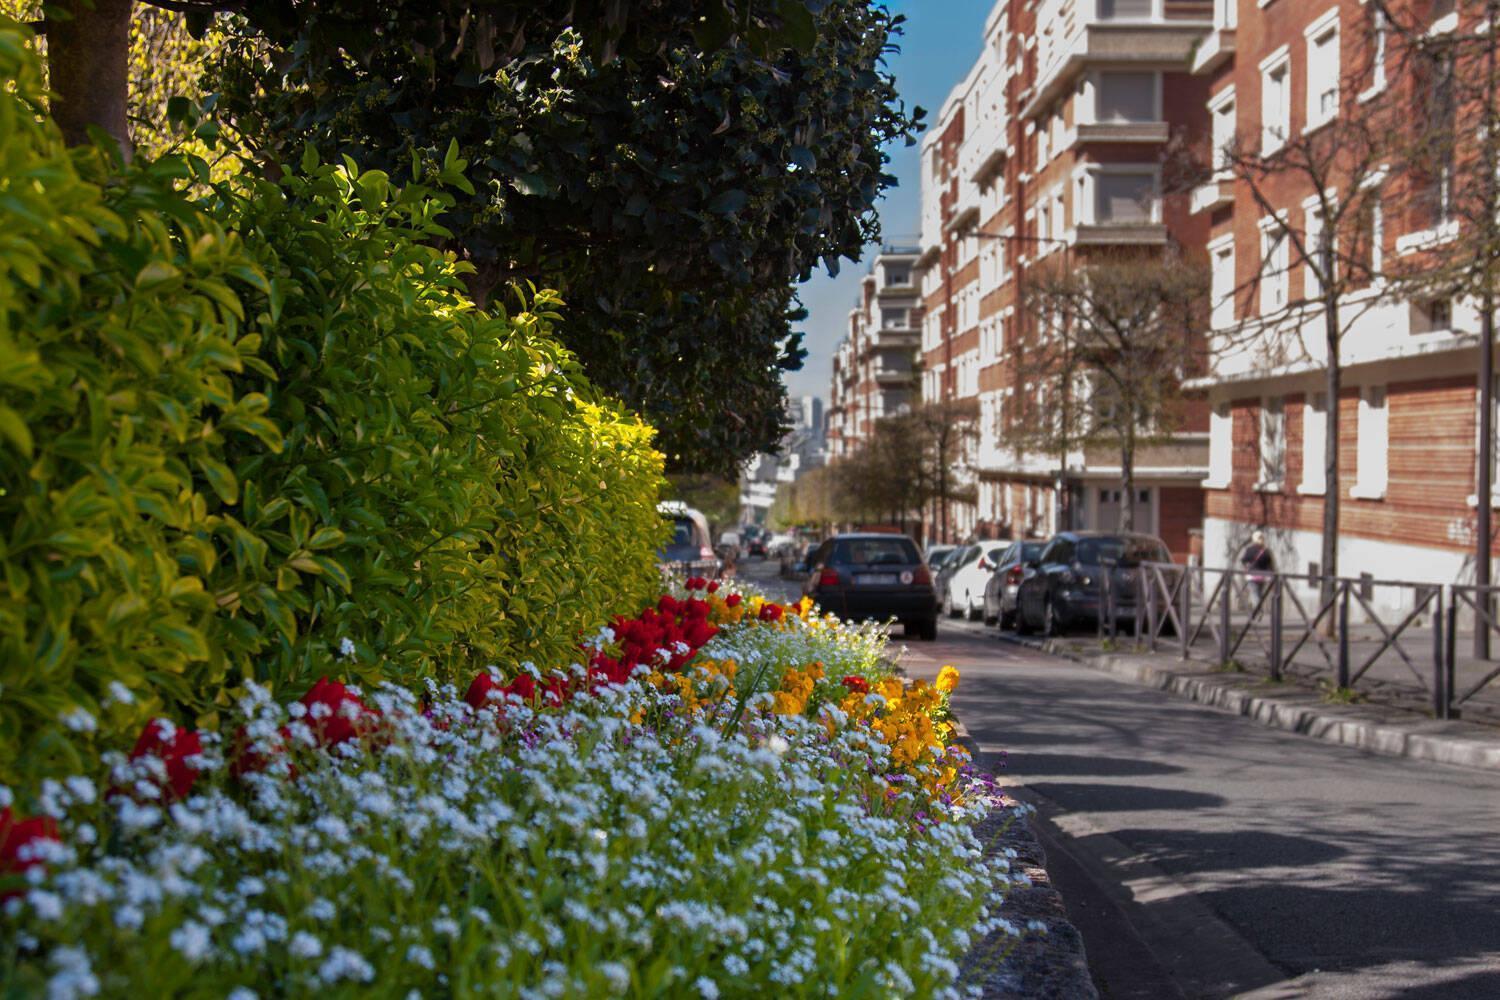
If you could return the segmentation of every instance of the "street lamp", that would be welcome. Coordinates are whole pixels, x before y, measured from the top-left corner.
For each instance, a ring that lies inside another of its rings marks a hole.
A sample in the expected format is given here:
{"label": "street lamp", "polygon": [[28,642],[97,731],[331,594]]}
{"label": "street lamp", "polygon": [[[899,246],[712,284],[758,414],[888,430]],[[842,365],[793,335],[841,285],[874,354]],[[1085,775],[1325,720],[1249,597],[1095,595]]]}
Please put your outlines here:
{"label": "street lamp", "polygon": [[[1056,526],[1059,531],[1066,529],[1069,509],[1067,474],[1067,449],[1065,441],[1058,456],[1058,467],[1054,475],[1054,503]],[[963,233],[966,237],[970,236],[980,239],[991,239],[1014,243],[1048,245],[1062,247],[1065,255],[1072,245],[1069,241],[1057,238],[1022,234],[989,233],[973,228]]]}

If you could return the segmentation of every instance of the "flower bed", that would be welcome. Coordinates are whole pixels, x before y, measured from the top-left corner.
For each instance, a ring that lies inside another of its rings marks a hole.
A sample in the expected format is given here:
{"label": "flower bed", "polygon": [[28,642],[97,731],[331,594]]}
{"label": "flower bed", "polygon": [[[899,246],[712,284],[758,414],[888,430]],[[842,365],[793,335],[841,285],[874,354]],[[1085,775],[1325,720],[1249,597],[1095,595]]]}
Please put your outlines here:
{"label": "flower bed", "polygon": [[5,869],[6,992],[58,996],[170,994],[242,997],[289,994],[564,996],[937,995],[950,990],[970,936],[1003,926],[990,912],[1007,879],[1003,863],[985,862],[969,825],[996,805],[994,790],[951,744],[945,703],[958,675],[946,670],[936,686],[902,683],[882,660],[883,635],[694,580],[633,620],[616,619],[567,670],[481,674],[464,691],[431,683],[421,692],[386,684],[361,690],[324,680],[291,706],[252,686],[238,703],[239,724],[221,733],[196,733],[154,721],[129,754],[115,752],[107,778],[47,781],[34,802],[12,804],[0,818],[0,863]]}

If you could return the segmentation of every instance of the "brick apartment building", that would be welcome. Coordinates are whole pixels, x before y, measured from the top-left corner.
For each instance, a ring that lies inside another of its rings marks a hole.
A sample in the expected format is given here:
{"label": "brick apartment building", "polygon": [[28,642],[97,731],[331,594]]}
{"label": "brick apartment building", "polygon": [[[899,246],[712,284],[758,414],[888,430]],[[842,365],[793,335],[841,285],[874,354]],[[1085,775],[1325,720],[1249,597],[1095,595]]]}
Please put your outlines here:
{"label": "brick apartment building", "polygon": [[[1195,50],[1213,28],[1211,0],[999,0],[986,21],[982,54],[943,105],[922,146],[922,249],[919,266],[925,315],[922,331],[922,398],[972,402],[977,418],[973,501],[954,505],[951,537],[1045,536],[1063,527],[1114,527],[1119,523],[1120,463],[1109,447],[1075,449],[1065,457],[1026,453],[1010,444],[1017,423],[1046,412],[1045,387],[1027,380],[1016,350],[1037,323],[1022,307],[1021,284],[1035,267],[1077,267],[1095,253],[1119,248],[1204,247],[1210,220],[1192,212],[1186,193],[1166,193],[1162,179],[1163,150],[1175,135],[1207,145],[1209,79],[1191,72]],[[1202,480],[1208,467],[1207,414],[1195,408],[1178,434],[1137,454],[1138,528],[1161,535],[1178,558],[1186,557],[1203,512]]]}
{"label": "brick apartment building", "polygon": [[848,315],[848,329],[834,356],[830,406],[826,417],[829,455],[835,459],[849,456],[867,440],[878,419],[906,411],[915,402],[915,360],[921,316],[921,305],[915,280],[916,250],[887,247],[874,257],[868,274],[862,279],[858,301]]}
{"label": "brick apartment building", "polygon": [[[1354,317],[1342,342],[1343,388],[1340,394],[1340,482],[1324,482],[1325,354],[1315,333],[1303,338],[1307,351],[1269,364],[1265,352],[1248,349],[1218,352],[1202,385],[1211,408],[1209,474],[1206,480],[1205,561],[1212,566],[1230,563],[1253,529],[1265,527],[1282,569],[1317,574],[1326,490],[1341,493],[1339,575],[1441,582],[1472,580],[1477,468],[1477,311],[1463,299],[1375,301],[1374,293],[1355,290],[1346,306]],[[1215,0],[1214,28],[1194,55],[1194,72],[1210,85],[1207,99],[1216,149],[1234,141],[1269,152],[1342,116],[1362,114],[1388,88],[1413,85],[1390,60],[1394,48],[1383,16],[1356,0]],[[1308,203],[1310,188],[1291,177],[1272,189],[1275,216],[1257,208],[1243,181],[1222,177],[1195,191],[1193,202],[1211,225],[1208,245],[1213,273],[1213,335],[1252,345],[1302,300],[1314,297],[1316,275],[1277,236],[1276,215],[1309,233],[1320,224]],[[1458,225],[1414,209],[1395,192],[1376,188],[1368,224],[1374,269],[1454,238]],[[1431,0],[1399,5],[1433,35],[1456,31],[1464,4]],[[1321,324],[1321,310],[1305,309],[1292,323]]]}

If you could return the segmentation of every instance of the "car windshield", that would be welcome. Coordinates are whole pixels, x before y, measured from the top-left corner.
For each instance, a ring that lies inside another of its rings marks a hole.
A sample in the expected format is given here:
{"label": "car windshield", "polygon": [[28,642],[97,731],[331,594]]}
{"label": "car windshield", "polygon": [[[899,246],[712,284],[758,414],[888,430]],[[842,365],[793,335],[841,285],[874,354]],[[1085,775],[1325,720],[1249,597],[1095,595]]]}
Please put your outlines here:
{"label": "car windshield", "polygon": [[1035,561],[1039,559],[1045,546],[1044,542],[1027,542],[1022,544],[1022,548],[1020,557],[1021,561],[1027,563]]}
{"label": "car windshield", "polygon": [[856,565],[896,565],[911,564],[919,562],[915,547],[908,539],[890,538],[845,540],[838,544],[835,554],[835,561],[841,564]]}
{"label": "car windshield", "polygon": [[676,518],[673,523],[673,537],[670,544],[680,546],[695,545],[694,530],[695,526],[689,518]]}
{"label": "car windshield", "polygon": [[1146,561],[1163,562],[1171,561],[1163,546],[1154,539],[1136,538],[1103,537],[1082,539],[1078,544],[1077,562],[1084,565],[1101,565],[1107,561],[1123,566],[1134,566]]}

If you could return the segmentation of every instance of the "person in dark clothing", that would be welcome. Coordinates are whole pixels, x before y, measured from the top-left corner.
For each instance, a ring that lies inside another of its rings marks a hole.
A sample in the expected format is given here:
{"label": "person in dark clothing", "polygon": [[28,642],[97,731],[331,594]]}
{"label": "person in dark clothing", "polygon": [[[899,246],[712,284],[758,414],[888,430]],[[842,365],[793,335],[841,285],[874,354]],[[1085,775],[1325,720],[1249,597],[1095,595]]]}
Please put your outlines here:
{"label": "person in dark clothing", "polygon": [[1266,543],[1266,537],[1263,531],[1257,530],[1252,533],[1251,540],[1242,553],[1240,561],[1249,574],[1249,581],[1255,595],[1255,599],[1258,604],[1275,571],[1274,559]]}

